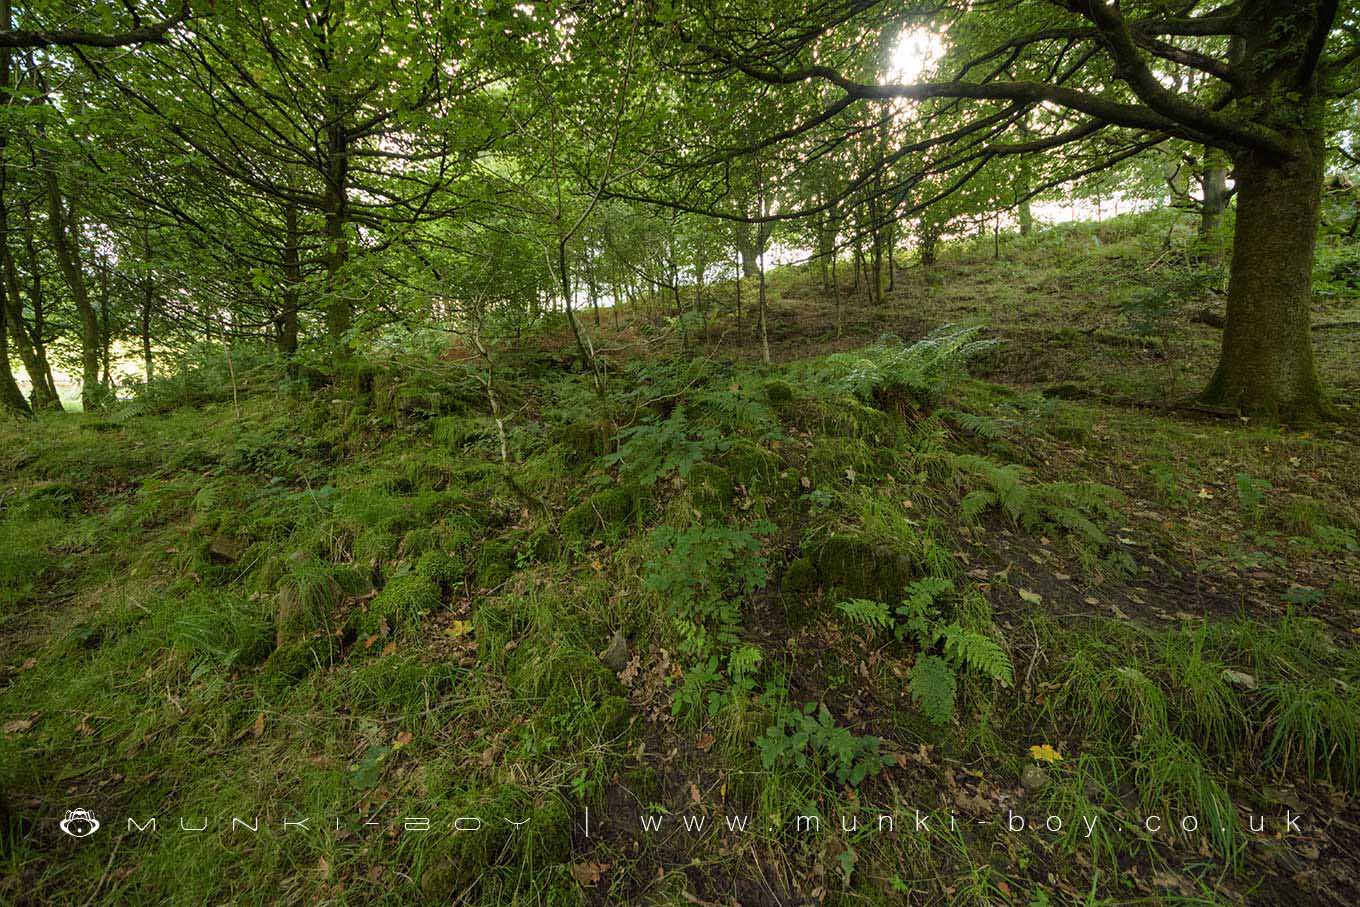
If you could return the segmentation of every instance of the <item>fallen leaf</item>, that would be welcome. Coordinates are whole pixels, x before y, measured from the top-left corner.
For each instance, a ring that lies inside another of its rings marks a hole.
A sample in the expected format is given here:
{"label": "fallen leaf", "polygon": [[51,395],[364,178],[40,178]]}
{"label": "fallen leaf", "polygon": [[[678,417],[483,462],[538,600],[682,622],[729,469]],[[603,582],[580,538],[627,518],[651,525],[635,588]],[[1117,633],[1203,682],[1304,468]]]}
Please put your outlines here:
{"label": "fallen leaf", "polygon": [[696,742],[696,748],[706,753],[713,745],[715,741],[714,735],[710,734],[703,734]]}
{"label": "fallen leaf", "polygon": [[1038,605],[1042,603],[1043,599],[1042,595],[1023,588],[1017,591],[1021,599],[1031,604]]}
{"label": "fallen leaf", "polygon": [[27,719],[15,719],[4,724],[3,729],[6,734],[25,732],[32,728],[35,722],[33,718]]}
{"label": "fallen leaf", "polygon": [[609,864],[594,862],[573,864],[568,868],[572,876],[582,887],[592,887],[600,881],[605,871],[609,868]]}
{"label": "fallen leaf", "polygon": [[1029,749],[1030,756],[1037,761],[1051,763],[1055,763],[1062,760],[1061,754],[1050,744],[1046,743],[1039,745],[1032,745]]}
{"label": "fallen leaf", "polygon": [[403,731],[397,734],[392,747],[393,751],[398,750],[413,741],[414,737],[413,733]]}
{"label": "fallen leaf", "polygon": [[471,632],[472,628],[471,622],[466,620],[453,620],[445,630],[445,635],[451,638],[458,638],[467,635]]}

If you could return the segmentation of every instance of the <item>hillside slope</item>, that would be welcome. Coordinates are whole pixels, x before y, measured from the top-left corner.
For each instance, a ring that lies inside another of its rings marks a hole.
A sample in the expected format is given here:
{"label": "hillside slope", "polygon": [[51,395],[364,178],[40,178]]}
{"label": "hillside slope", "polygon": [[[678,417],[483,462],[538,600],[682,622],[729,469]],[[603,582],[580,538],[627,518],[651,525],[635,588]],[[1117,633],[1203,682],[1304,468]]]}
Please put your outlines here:
{"label": "hillside slope", "polygon": [[[721,290],[707,331],[631,310],[588,326],[612,361],[603,402],[559,335],[526,337],[495,350],[507,463],[477,363],[460,355],[357,362],[331,381],[238,351],[232,364],[209,362],[108,413],[0,424],[0,781],[5,812],[3,899],[18,903],[637,903],[756,904],[1355,903],[1360,769],[1360,453],[1351,421],[1292,433],[1195,410],[1188,399],[1212,365],[1214,328],[1197,324],[1179,341],[1142,322],[1153,303],[1132,291],[1175,275],[1132,264],[1161,233],[1135,219],[990,246],[956,248],[935,268],[902,270],[883,310],[845,299],[841,319],[807,272],[772,274],[771,367],[758,364],[748,311],[739,324]],[[1320,366],[1334,389],[1356,386],[1355,331],[1320,330]],[[56,823],[73,808],[91,809],[103,825],[89,840],[63,836]],[[1355,298],[1321,299],[1320,321],[1347,321]],[[1185,323],[1201,300],[1156,317]]]}

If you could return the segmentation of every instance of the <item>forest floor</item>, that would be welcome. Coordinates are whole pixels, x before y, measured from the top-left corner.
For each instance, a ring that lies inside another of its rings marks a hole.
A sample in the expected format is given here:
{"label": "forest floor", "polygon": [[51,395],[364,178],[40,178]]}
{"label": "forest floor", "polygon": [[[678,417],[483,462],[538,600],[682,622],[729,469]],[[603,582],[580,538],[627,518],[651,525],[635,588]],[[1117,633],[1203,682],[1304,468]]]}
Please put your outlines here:
{"label": "forest floor", "polygon": [[[202,365],[113,410],[0,426],[0,903],[475,904],[1356,904],[1360,895],[1360,417],[1360,330],[1356,289],[1318,296],[1317,361],[1339,407],[1336,422],[1287,430],[1196,408],[1192,395],[1212,372],[1219,332],[1191,317],[1221,304],[1210,288],[1183,294],[1181,263],[1163,247],[1166,219],[1133,217],[946,249],[937,265],[899,270],[883,307],[870,307],[846,283],[840,316],[808,269],[770,274],[770,366],[761,366],[747,311],[679,326],[627,310],[582,320],[611,363],[604,402],[574,361],[562,325],[495,351],[513,464],[503,465],[477,367],[457,352],[354,362],[332,383],[309,371],[288,378],[264,355]],[[62,835],[58,820],[82,807],[102,823],[88,839]]]}

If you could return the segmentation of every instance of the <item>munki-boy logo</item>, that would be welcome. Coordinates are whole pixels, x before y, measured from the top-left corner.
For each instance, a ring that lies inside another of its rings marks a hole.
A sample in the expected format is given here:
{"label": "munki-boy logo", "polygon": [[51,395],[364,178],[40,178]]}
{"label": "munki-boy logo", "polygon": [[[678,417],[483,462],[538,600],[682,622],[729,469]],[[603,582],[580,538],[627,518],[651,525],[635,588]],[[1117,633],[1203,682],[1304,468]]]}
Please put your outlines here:
{"label": "munki-boy logo", "polygon": [[65,818],[60,821],[59,825],[62,831],[68,835],[77,838],[90,837],[101,825],[91,811],[81,808],[67,811]]}

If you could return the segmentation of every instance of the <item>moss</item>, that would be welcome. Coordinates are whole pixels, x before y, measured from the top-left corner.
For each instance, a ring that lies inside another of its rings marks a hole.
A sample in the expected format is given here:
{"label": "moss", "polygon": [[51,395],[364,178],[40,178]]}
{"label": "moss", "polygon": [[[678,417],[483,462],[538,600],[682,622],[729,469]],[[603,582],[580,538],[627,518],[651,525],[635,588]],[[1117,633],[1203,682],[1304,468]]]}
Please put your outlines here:
{"label": "moss", "polygon": [[717,461],[727,470],[734,481],[750,490],[763,488],[776,481],[781,471],[782,465],[778,455],[746,439],[736,439]]}
{"label": "moss", "polygon": [[468,445],[496,439],[497,435],[494,420],[487,417],[478,417],[461,415],[439,417],[433,420],[432,429],[434,440],[443,447],[450,450],[459,450]]}
{"label": "moss", "polygon": [[918,573],[917,567],[905,553],[870,539],[846,534],[833,534],[825,539],[810,552],[820,584],[829,589],[834,588],[852,596],[891,602],[899,600],[904,589]]}
{"label": "moss", "polygon": [[609,696],[622,694],[623,690],[616,676],[592,654],[568,644],[558,644],[545,647],[519,646],[511,660],[508,673],[509,686],[520,695],[542,703],[542,708],[548,711],[563,711],[582,701],[597,703]]}
{"label": "moss", "polygon": [[564,426],[556,433],[557,441],[566,449],[568,464],[575,466],[590,463],[607,452],[613,433],[612,425],[605,420],[572,423]]}
{"label": "moss", "polygon": [[252,624],[243,631],[238,641],[239,647],[233,663],[239,666],[246,667],[258,665],[267,660],[276,648],[275,630],[266,624]]}
{"label": "moss", "polygon": [[815,439],[809,452],[805,469],[808,477],[816,488],[827,485],[845,485],[880,475],[883,471],[878,464],[875,450],[868,442],[855,438],[824,436]]}
{"label": "moss", "polygon": [[776,410],[784,408],[791,404],[794,399],[794,391],[792,386],[786,381],[776,379],[766,382],[764,387],[766,399]]}
{"label": "moss", "polygon": [[316,669],[330,664],[334,655],[333,645],[330,639],[324,637],[319,639],[301,640],[291,642],[274,649],[261,667],[261,673],[272,682],[279,682],[300,680]]}
{"label": "moss", "polygon": [[735,491],[731,475],[723,467],[705,462],[699,462],[692,467],[687,478],[687,487],[694,502],[701,507],[721,508],[731,504]]}
{"label": "moss", "polygon": [[363,635],[383,634],[384,628],[391,634],[407,633],[417,626],[423,614],[436,610],[441,606],[441,594],[438,584],[429,577],[416,572],[394,576],[370,604],[359,623],[359,632]]}
{"label": "moss", "polygon": [[593,712],[592,719],[602,741],[616,741],[625,736],[629,730],[634,716],[634,710],[631,702],[623,696],[612,695],[606,697]]}
{"label": "moss", "polygon": [[516,551],[512,545],[503,541],[488,541],[481,545],[477,552],[476,563],[475,582],[478,587],[488,589],[498,587],[506,582],[516,569]]}
{"label": "moss", "polygon": [[383,713],[410,713],[424,710],[432,700],[453,688],[456,682],[465,675],[460,669],[445,663],[426,663],[413,656],[398,654],[389,654],[359,665],[344,678],[344,690],[346,701],[352,708]]}
{"label": "moss", "polygon": [[[419,885],[424,902],[444,904],[463,901],[479,885],[492,885],[488,878],[501,870],[533,878],[544,876],[551,867],[570,861],[572,848],[571,831],[575,824],[566,803],[557,794],[534,794],[513,784],[455,795],[439,812],[452,817],[481,817],[481,826],[431,837],[429,850],[422,854]],[[517,827],[504,819],[529,820]]]}
{"label": "moss", "polygon": [[816,567],[810,557],[800,556],[789,563],[782,577],[781,588],[785,593],[802,594],[811,592],[816,589],[818,581],[818,575]]}
{"label": "moss", "polygon": [[440,550],[430,550],[421,555],[415,569],[417,573],[432,580],[445,590],[463,581],[465,573],[465,566],[462,559]]}
{"label": "moss", "polygon": [[635,490],[627,488],[611,488],[591,495],[587,500],[570,509],[563,517],[560,525],[562,537],[571,543],[599,537],[617,539],[626,525],[638,513],[638,497]]}
{"label": "moss", "polygon": [[560,556],[562,549],[561,540],[556,533],[546,528],[541,528],[531,533],[525,544],[536,562],[545,563],[554,561]]}

